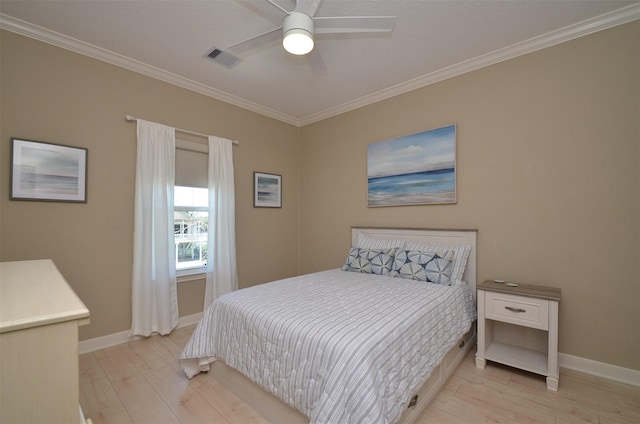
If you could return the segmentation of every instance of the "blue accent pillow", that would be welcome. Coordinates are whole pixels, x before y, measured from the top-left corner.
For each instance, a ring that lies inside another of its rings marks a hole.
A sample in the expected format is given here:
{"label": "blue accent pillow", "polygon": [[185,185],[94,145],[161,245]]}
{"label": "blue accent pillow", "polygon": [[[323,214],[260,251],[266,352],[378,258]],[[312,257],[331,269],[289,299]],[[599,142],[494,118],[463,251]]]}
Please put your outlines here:
{"label": "blue accent pillow", "polygon": [[395,248],[387,249],[370,249],[354,247],[351,247],[346,261],[342,269],[344,271],[367,273],[381,275],[387,275],[391,272],[395,250]]}
{"label": "blue accent pillow", "polygon": [[451,280],[453,252],[449,251],[443,253],[427,252],[415,250],[406,250],[396,249],[391,272],[391,276],[446,285],[451,285]]}

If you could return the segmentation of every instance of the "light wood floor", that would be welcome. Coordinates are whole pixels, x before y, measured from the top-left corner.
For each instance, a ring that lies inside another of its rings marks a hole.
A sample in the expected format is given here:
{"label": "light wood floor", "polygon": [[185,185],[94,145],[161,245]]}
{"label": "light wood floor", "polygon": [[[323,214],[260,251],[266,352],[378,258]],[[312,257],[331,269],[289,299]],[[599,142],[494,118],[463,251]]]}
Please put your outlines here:
{"label": "light wood floor", "polygon": [[[263,418],[206,374],[201,374],[189,381],[181,373],[177,359],[195,326],[175,330],[170,336],[157,336],[86,354],[80,356],[80,402],[84,412],[95,424],[108,423],[150,423],[154,424],[175,423],[267,423]],[[590,423],[605,424],[640,423],[640,388],[617,383],[567,370],[561,369],[559,392],[548,391],[543,377],[489,363],[483,371],[475,368],[472,349],[449,382],[419,420],[420,424],[433,423],[457,424],[466,423]]]}

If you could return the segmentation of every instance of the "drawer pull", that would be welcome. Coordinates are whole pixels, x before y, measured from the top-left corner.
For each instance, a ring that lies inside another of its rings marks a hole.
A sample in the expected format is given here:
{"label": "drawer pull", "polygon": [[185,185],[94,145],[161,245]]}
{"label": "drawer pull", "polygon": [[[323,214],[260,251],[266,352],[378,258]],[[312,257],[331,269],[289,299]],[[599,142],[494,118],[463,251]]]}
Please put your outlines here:
{"label": "drawer pull", "polygon": [[526,311],[525,309],[512,307],[510,306],[505,306],[505,310],[506,309],[512,312],[519,313],[525,313]]}

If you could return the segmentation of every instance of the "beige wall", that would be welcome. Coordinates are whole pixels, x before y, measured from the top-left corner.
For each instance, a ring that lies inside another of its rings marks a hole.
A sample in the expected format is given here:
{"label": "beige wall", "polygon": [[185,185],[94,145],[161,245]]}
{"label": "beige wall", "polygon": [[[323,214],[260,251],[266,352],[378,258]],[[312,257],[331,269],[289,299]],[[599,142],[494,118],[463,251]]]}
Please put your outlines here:
{"label": "beige wall", "polygon": [[[234,147],[237,211],[237,244],[239,282],[242,287],[297,274],[298,234],[299,129],[283,123],[123,69],[7,32],[1,32],[1,61],[0,220],[1,261],[52,258],[91,312],[91,324],[81,328],[81,340],[129,330],[131,321],[131,285],[136,125],[124,120],[126,114],[200,132],[239,140],[241,144]],[[80,204],[9,201],[9,150],[11,136],[88,148],[88,203]],[[271,172],[283,175],[283,209],[253,209],[253,171]],[[179,283],[179,307],[181,316],[202,311],[204,285],[202,281]]]}
{"label": "beige wall", "polygon": [[[84,340],[130,328],[130,292],[135,126],[123,120],[126,114],[242,141],[234,150],[237,191],[238,268],[242,287],[286,276],[338,266],[345,260],[352,225],[479,228],[479,279],[500,278],[559,286],[564,291],[560,309],[560,352],[640,370],[640,219],[640,22],[635,22],[474,72],[299,129],[122,69],[9,33],[2,32],[0,235],[1,261],[51,257],[92,311],[92,324],[81,331]],[[454,205],[366,208],[366,144],[453,123],[458,125],[458,203]],[[8,201],[8,144],[11,136],[89,147],[89,201],[86,205]],[[252,171],[281,173],[284,178],[284,206],[282,210],[252,208]],[[180,284],[179,293],[181,316],[199,311],[202,295],[202,282]]]}
{"label": "beige wall", "polygon": [[[556,286],[562,289],[560,312],[560,352],[640,370],[640,22],[635,22],[479,70],[303,128],[301,199],[301,271],[308,272],[341,265],[350,242],[349,227],[353,225],[464,228],[478,228],[479,279],[497,278]],[[458,203],[454,205],[366,208],[366,144],[451,124],[457,124],[457,159]]]}

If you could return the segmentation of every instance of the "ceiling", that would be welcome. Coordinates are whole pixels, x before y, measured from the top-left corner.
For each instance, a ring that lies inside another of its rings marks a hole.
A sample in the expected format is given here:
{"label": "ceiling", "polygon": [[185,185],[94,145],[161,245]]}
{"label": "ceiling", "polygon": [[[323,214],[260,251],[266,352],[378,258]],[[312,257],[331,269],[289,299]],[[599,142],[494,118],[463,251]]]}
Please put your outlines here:
{"label": "ceiling", "polygon": [[[315,16],[396,16],[395,29],[389,34],[316,35],[316,46],[310,55],[300,57],[285,53],[279,38],[237,55],[242,60],[230,69],[205,57],[214,47],[224,50],[241,41],[280,26],[285,14],[265,0],[83,0],[1,0],[0,5],[0,27],[148,75],[294,125],[301,126],[457,75],[568,40],[640,18],[640,1],[614,0],[322,0]],[[291,11],[296,6],[292,0],[273,0],[283,8]]]}

